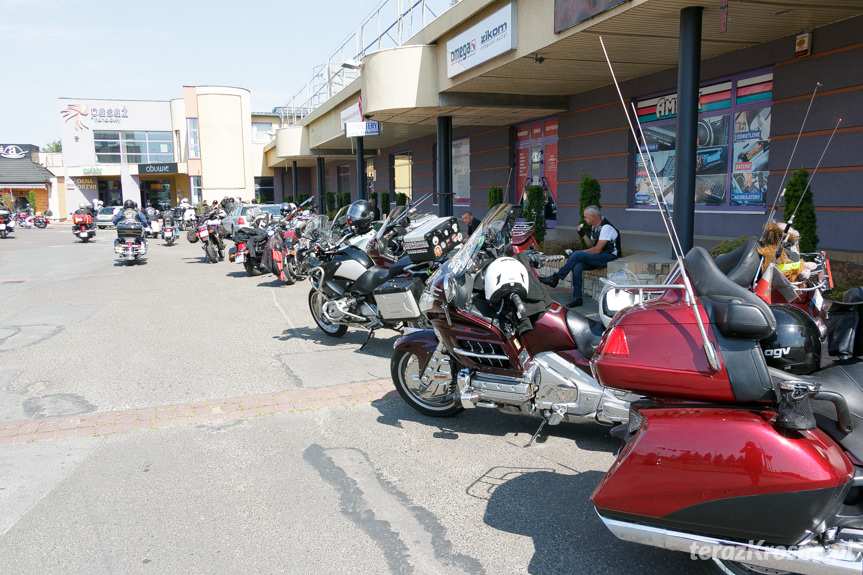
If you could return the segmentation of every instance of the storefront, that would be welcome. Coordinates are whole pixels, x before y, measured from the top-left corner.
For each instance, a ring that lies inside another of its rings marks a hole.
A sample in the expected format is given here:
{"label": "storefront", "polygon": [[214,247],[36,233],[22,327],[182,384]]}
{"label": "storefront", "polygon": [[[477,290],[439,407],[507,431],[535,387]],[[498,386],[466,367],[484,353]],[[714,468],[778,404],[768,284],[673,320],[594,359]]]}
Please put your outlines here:
{"label": "storefront", "polygon": [[50,193],[56,181],[52,173],[31,159],[38,151],[37,147],[29,145],[4,144],[0,146],[0,197],[7,206],[14,208],[24,208],[29,205],[36,211],[43,212],[49,209]]}

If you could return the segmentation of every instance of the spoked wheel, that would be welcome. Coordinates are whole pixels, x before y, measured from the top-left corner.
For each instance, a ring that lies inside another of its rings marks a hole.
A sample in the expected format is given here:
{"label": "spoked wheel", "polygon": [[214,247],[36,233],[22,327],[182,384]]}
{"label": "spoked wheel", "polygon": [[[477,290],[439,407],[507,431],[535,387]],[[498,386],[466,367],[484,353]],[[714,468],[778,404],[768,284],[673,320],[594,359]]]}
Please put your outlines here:
{"label": "spoked wheel", "polygon": [[253,262],[246,258],[243,263],[245,269],[250,276],[258,276],[263,273]]}
{"label": "spoked wheel", "polygon": [[285,285],[292,285],[296,283],[297,279],[296,272],[295,268],[290,261],[285,261],[283,265],[283,271],[285,278]]}
{"label": "spoked wheel", "polygon": [[703,571],[712,575],[794,575],[792,572],[767,568],[723,559],[714,558],[709,560],[699,561],[702,565]]}
{"label": "spoked wheel", "polygon": [[212,242],[208,242],[206,248],[206,253],[211,263],[218,263],[218,254],[216,248]]}
{"label": "spoked wheel", "polygon": [[436,417],[446,417],[454,415],[464,410],[455,398],[455,392],[447,386],[438,386],[434,381],[424,390],[419,377],[421,375],[419,358],[415,354],[405,351],[396,351],[391,361],[391,375],[400,396],[413,408],[423,414]]}
{"label": "spoked wheel", "polygon": [[332,337],[341,337],[347,332],[347,325],[334,324],[327,320],[323,312],[323,306],[326,302],[325,297],[313,288],[309,295],[309,306],[313,317],[318,327],[328,335]]}

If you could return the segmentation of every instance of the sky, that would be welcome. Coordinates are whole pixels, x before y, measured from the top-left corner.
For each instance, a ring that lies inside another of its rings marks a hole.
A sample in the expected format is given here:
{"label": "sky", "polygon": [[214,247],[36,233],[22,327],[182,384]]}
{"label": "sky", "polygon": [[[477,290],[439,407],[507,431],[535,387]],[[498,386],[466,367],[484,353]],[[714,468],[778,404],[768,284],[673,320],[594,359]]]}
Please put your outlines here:
{"label": "sky", "polygon": [[[252,112],[267,112],[284,105],[312,79],[314,67],[323,64],[381,2],[377,0],[184,0],[136,2],[128,0],[0,0],[0,35],[5,51],[0,63],[0,144],[32,144],[42,147],[61,138],[57,98],[166,101],[182,97],[182,86],[209,85],[240,87],[251,91]],[[395,8],[391,9],[390,23],[396,19]]]}

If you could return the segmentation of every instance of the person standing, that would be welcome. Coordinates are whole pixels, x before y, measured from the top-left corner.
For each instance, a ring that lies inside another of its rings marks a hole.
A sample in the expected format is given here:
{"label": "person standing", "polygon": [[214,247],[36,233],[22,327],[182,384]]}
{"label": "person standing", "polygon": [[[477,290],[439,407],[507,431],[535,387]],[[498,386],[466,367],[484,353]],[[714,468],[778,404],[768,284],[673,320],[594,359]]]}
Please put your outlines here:
{"label": "person standing", "polygon": [[373,196],[368,200],[373,210],[373,221],[379,221],[381,218],[381,212],[377,205],[377,199]]}
{"label": "person standing", "polygon": [[600,210],[597,206],[592,205],[585,208],[583,212],[584,221],[591,227],[587,233],[582,229],[584,224],[579,224],[577,231],[580,236],[584,238],[587,249],[573,252],[569,257],[566,263],[554,274],[540,278],[540,282],[555,288],[561,278],[562,279],[572,272],[572,299],[566,306],[570,308],[583,305],[582,294],[583,279],[582,274],[584,270],[589,270],[606,268],[609,262],[619,258],[621,254],[620,232],[607,220],[602,217]]}

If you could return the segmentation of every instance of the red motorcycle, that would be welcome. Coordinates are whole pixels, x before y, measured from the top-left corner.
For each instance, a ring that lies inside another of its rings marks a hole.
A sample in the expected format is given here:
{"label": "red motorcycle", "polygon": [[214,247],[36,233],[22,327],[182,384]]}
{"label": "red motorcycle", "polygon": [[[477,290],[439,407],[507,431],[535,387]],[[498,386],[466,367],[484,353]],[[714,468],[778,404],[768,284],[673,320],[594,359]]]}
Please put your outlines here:
{"label": "red motorcycle", "polygon": [[[616,460],[590,498],[604,524],[620,539],[689,553],[717,573],[860,573],[863,565],[863,363],[857,357],[820,368],[811,354],[800,354],[801,363],[790,372],[769,367],[758,342],[778,334],[775,313],[760,297],[729,279],[702,248],[693,248],[664,285],[658,297],[616,315],[590,363],[600,385],[647,397],[631,404],[628,427],[614,430],[625,442]],[[777,337],[790,336],[787,349],[792,354],[807,342],[795,340],[793,330]],[[849,330],[862,331],[859,307]]]}

